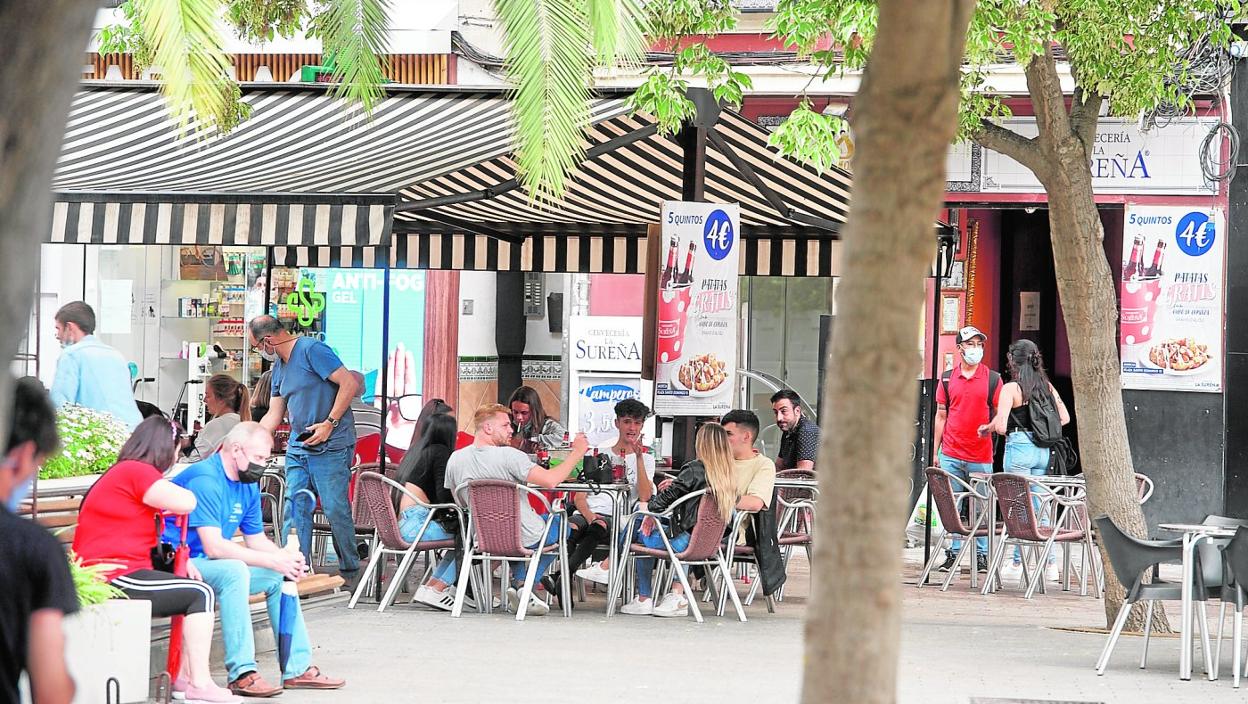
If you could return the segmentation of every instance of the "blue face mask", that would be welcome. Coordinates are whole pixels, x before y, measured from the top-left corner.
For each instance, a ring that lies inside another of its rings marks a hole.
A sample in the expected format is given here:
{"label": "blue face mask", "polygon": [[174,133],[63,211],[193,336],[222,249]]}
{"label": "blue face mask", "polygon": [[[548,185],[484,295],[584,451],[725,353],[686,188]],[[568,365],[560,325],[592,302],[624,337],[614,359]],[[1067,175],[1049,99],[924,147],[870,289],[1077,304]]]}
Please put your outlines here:
{"label": "blue face mask", "polygon": [[24,483],[14,488],[9,498],[6,503],[6,508],[12,513],[16,513],[22,503],[30,494],[33,487],[35,476],[32,474]]}

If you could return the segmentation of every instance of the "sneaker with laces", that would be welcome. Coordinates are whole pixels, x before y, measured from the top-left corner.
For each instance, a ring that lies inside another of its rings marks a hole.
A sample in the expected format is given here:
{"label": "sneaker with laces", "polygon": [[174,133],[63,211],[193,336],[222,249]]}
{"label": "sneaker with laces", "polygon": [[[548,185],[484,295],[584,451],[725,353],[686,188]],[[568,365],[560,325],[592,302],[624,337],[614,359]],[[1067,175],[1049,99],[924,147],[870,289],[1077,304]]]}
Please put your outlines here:
{"label": "sneaker with laces", "polygon": [[444,590],[440,592],[431,588],[426,586],[422,586],[417,591],[415,598],[416,601],[439,610],[447,611],[451,611],[454,605],[455,595],[453,587],[448,587]]}
{"label": "sneaker with laces", "polygon": [[[549,606],[532,592],[529,598],[529,604],[526,610],[526,616],[543,616],[549,614]],[[508,602],[508,611],[513,613],[518,610],[519,600],[519,590],[513,586],[507,588]]]}
{"label": "sneaker with laces", "polygon": [[210,683],[204,687],[200,688],[188,683],[184,692],[184,701],[188,704],[242,704],[242,699],[227,689],[218,686],[214,683]]}
{"label": "sneaker with laces", "polygon": [[1001,568],[1001,578],[1003,583],[1010,583],[1017,584],[1021,581],[1022,575],[1022,568],[1021,563],[1007,562]]}
{"label": "sneaker with laces", "polygon": [[942,572],[949,571],[955,563],[957,558],[957,553],[950,551],[946,551],[946,559],[937,569]]}
{"label": "sneaker with laces", "polygon": [[605,585],[609,584],[609,574],[608,570],[604,569],[599,562],[593,562],[590,566],[576,571],[576,576],[590,582]]}
{"label": "sneaker with laces", "polygon": [[652,615],[654,611],[654,606],[653,599],[648,598],[643,600],[639,595],[629,602],[620,607],[620,613],[628,615]]}
{"label": "sneaker with laces", "polygon": [[680,617],[688,615],[688,601],[683,594],[668,593],[659,604],[654,607],[653,612],[653,616],[664,617]]}
{"label": "sneaker with laces", "polygon": [[987,572],[988,568],[987,561],[987,557],[982,554],[978,554],[976,561],[976,568],[977,572]]}

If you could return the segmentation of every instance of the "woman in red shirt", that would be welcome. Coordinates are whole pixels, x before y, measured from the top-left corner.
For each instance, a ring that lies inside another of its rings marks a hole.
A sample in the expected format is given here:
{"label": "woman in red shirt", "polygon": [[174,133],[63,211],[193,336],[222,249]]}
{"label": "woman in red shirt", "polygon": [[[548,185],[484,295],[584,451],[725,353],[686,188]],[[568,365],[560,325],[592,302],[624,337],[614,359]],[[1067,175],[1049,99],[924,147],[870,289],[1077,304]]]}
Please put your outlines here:
{"label": "woman in red shirt", "polygon": [[130,598],[151,601],[153,616],[185,615],[183,672],[177,674],[174,690],[185,693],[186,702],[231,703],[242,700],[212,681],[208,664],[215,607],[213,589],[201,581],[193,563],[188,563],[189,578],[181,578],[152,568],[152,549],[158,545],[162,512],[184,515],[196,508],[196,498],[191,492],[163,478],[174,463],[179,442],[178,427],[162,416],[153,416],[142,421],[119,452],[117,463],[99,478],[83,499],[72,548],[85,564],[105,564],[111,567],[103,576]]}

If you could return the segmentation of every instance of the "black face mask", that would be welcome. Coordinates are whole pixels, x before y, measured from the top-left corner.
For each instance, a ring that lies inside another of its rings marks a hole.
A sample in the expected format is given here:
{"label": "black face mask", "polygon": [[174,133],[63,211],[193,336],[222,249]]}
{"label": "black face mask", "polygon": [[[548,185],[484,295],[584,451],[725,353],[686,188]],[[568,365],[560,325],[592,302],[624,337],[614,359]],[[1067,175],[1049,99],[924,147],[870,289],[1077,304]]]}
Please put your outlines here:
{"label": "black face mask", "polygon": [[239,480],[241,483],[248,484],[259,482],[266,471],[266,466],[249,461],[248,466],[239,470]]}

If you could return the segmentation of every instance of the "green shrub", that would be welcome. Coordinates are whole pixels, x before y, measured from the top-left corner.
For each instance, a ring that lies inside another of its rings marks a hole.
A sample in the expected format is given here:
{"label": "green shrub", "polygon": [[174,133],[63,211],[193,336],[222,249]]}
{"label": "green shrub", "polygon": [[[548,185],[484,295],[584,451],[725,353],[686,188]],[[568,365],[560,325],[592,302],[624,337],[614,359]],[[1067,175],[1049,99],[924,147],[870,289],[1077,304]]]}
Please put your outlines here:
{"label": "green shrub", "polygon": [[102,573],[120,566],[116,564],[99,564],[88,566],[84,566],[80,557],[70,550],[68,557],[70,569],[80,606],[84,608],[101,603],[107,600],[117,598],[127,598],[126,594],[116,587],[104,580]]}
{"label": "green shrub", "polygon": [[39,473],[39,479],[49,479],[101,474],[116,462],[117,454],[129,435],[127,427],[110,414],[68,403],[57,411],[57,428],[60,441],[60,450],[45,462]]}

